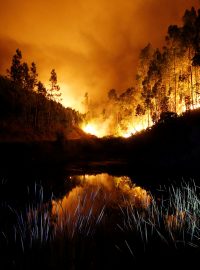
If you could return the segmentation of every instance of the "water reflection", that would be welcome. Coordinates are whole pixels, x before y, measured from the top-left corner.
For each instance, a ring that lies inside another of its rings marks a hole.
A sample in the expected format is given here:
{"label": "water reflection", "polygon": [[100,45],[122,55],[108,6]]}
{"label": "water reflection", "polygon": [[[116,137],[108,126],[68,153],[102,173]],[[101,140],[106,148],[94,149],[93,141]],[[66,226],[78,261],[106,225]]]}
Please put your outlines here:
{"label": "water reflection", "polygon": [[93,225],[98,225],[104,218],[106,209],[119,209],[119,206],[133,205],[139,208],[145,208],[151,203],[151,197],[146,190],[134,184],[129,177],[124,176],[120,177],[117,177],[105,174],[89,175],[82,175],[69,177],[68,181],[72,181],[78,184],[61,199],[52,201],[52,212],[57,230],[61,230],[64,226],[68,231],[68,233],[72,238],[77,230],[82,233],[87,234],[91,233],[92,228],[97,228]]}

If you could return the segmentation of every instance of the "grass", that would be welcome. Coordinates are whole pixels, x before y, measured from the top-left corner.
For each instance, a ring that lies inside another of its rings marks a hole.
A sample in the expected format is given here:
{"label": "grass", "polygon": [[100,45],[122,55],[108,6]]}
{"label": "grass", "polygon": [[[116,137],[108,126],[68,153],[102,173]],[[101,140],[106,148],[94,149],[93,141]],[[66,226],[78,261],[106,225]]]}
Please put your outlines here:
{"label": "grass", "polygon": [[[148,244],[157,235],[162,241],[168,245],[175,245],[173,246],[182,245],[184,246],[189,245],[195,247],[199,247],[200,243],[200,205],[199,188],[193,183],[182,183],[180,187],[175,187],[172,185],[167,189],[161,191],[162,198],[156,199],[152,197],[152,201],[146,209],[137,209],[132,203],[124,209],[121,208],[122,222],[118,226],[122,232],[127,233],[133,232],[131,234],[139,236],[143,244]],[[165,198],[162,196],[164,192]]]}
{"label": "grass", "polygon": [[33,192],[28,191],[33,199],[26,206],[24,210],[17,210],[9,204],[1,202],[1,211],[7,212],[7,218],[11,215],[12,226],[5,226],[9,221],[1,222],[1,252],[4,256],[4,263],[8,264],[8,260],[14,261],[12,269],[33,269],[39,257],[39,264],[52,269],[61,266],[78,269],[86,266],[90,269],[96,269],[99,264],[103,269],[122,266],[126,262],[127,266],[132,263],[136,264],[144,256],[157,256],[157,252],[166,256],[171,254],[172,250],[199,250],[200,242],[200,198],[199,187],[193,182],[188,183],[182,182],[179,187],[171,186],[160,189],[156,197],[124,179],[111,188],[102,184],[81,183],[77,186],[63,199],[57,200],[52,195],[48,202],[44,201],[44,192],[43,187],[35,184]]}

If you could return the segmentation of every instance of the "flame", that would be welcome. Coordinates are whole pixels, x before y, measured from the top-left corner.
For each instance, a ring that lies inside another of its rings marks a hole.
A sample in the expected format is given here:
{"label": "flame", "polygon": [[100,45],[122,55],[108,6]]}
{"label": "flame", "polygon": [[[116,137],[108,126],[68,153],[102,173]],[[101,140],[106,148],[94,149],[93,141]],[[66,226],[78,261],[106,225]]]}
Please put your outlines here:
{"label": "flame", "polygon": [[[128,138],[137,133],[153,126],[153,122],[151,118],[146,115],[142,115],[144,116],[134,116],[132,120],[123,123],[123,127],[118,124],[117,125],[115,120],[111,117],[107,119],[106,120],[101,118],[102,117],[92,119],[86,123],[85,122],[82,126],[83,131],[84,131],[89,134],[94,135],[100,138],[104,137],[105,136],[110,136]],[[187,108],[186,107],[184,103],[180,103],[177,107],[177,114],[180,115],[188,110],[192,110],[200,108],[200,103],[198,103],[191,105]]]}
{"label": "flame", "polygon": [[83,131],[89,134],[94,135],[100,138],[104,137],[105,136],[110,136],[110,135],[114,136],[115,134],[115,132],[112,126],[112,120],[110,119],[104,120],[100,118],[95,118],[88,122],[83,124],[82,127]]}
{"label": "flame", "polygon": [[[129,138],[136,133],[151,127],[154,124],[152,119],[150,109],[143,115],[136,116],[134,113],[135,109],[135,105],[127,102],[124,106],[120,105],[116,102],[108,102],[108,101],[101,103],[88,103],[88,99],[85,108],[85,116],[86,114],[85,122],[82,126],[82,128],[86,133],[94,135],[100,138],[106,136]],[[176,111],[175,109],[175,105],[174,96],[172,96],[167,110],[171,112],[175,111],[179,115],[180,115],[188,110],[192,110],[200,108],[200,97],[193,98],[193,104],[187,104],[184,98],[180,99],[177,96],[176,105]],[[161,112],[162,111],[157,111],[154,119],[157,121]]]}
{"label": "flame", "polygon": [[90,124],[86,124],[82,129],[84,129],[82,130],[89,134],[94,135],[99,137],[99,133],[97,127],[96,129],[95,125],[88,123]]}
{"label": "flame", "polygon": [[144,130],[153,125],[153,122],[148,123],[148,121],[140,120],[142,121],[138,123],[136,122],[128,123],[127,128],[127,130],[126,131],[122,130],[119,131],[118,135],[125,138],[128,138],[140,131]]}
{"label": "flame", "polygon": [[191,103],[188,107],[187,109],[186,105],[181,103],[181,105],[180,103],[178,107],[177,105],[177,114],[180,115],[188,110],[191,110],[189,111],[194,110],[200,108],[200,103],[196,103],[192,105]]}
{"label": "flame", "polygon": [[114,120],[111,117],[105,120],[98,118],[92,119],[92,120],[88,122],[83,124],[82,127],[83,131],[89,134],[94,135],[100,138],[106,136],[122,137],[127,138],[143,130],[144,130],[153,125],[153,123],[150,119],[148,122],[148,117],[146,116],[138,116],[133,119],[133,121],[127,122],[123,125],[126,127],[120,127],[122,126],[116,124]]}

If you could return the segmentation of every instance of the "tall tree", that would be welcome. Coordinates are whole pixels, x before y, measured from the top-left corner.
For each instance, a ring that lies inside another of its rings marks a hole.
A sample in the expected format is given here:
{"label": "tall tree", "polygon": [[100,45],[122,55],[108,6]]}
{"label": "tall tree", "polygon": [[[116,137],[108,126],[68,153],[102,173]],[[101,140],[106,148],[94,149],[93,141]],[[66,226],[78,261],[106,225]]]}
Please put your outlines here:
{"label": "tall tree", "polygon": [[29,88],[32,92],[34,90],[37,85],[37,77],[38,77],[36,65],[33,61],[31,64],[30,72],[29,83]]}
{"label": "tall tree", "polygon": [[37,84],[37,90],[38,94],[40,94],[44,96],[46,96],[47,91],[44,85],[40,80]]}
{"label": "tall tree", "polygon": [[18,49],[16,49],[16,53],[14,55],[12,59],[12,64],[10,70],[8,70],[11,80],[15,83],[21,86],[22,84],[22,72],[23,74],[22,68],[22,64],[21,62],[22,58],[22,54],[20,50]]}
{"label": "tall tree", "polygon": [[184,15],[183,18],[183,22],[184,24],[182,28],[182,34],[183,44],[186,48],[188,52],[188,70],[190,78],[190,86],[191,96],[192,108],[194,105],[194,94],[193,77],[193,73],[192,60],[195,49],[195,43],[196,31],[196,27],[195,25],[197,16],[196,11],[193,6],[193,8],[190,9],[192,10],[186,10]]}
{"label": "tall tree", "polygon": [[108,92],[108,99],[111,101],[117,101],[117,93],[115,89],[110,89]]}
{"label": "tall tree", "polygon": [[23,88],[29,90],[29,83],[30,79],[29,70],[28,64],[24,62],[23,64],[22,62],[21,68],[22,72],[21,77],[21,84]]}
{"label": "tall tree", "polygon": [[49,78],[50,83],[50,87],[48,95],[48,98],[51,100],[57,101],[57,102],[61,101],[61,98],[60,87],[57,83],[57,75],[55,69],[52,69],[50,79]]}

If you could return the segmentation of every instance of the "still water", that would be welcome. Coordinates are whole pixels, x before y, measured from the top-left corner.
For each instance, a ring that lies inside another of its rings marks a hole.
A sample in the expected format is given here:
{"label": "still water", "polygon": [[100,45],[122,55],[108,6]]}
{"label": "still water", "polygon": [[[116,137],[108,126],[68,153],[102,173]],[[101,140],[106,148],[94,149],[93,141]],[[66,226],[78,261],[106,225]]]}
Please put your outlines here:
{"label": "still water", "polygon": [[61,207],[71,211],[75,211],[77,204],[85,206],[87,200],[90,203],[94,203],[94,201],[98,201],[98,203],[105,202],[109,204],[120,203],[127,201],[127,202],[132,203],[139,204],[144,206],[148,204],[150,196],[146,190],[132,182],[130,177],[126,176],[113,176],[106,173],[100,173],[102,174],[90,175],[81,175],[69,176],[65,182],[71,182],[74,187],[61,198],[56,202],[63,206]]}
{"label": "still water", "polygon": [[143,208],[147,208],[151,201],[151,195],[143,188],[133,183],[129,177],[125,176],[116,177],[105,173],[94,175],[77,175],[68,177],[67,181],[77,184],[60,199],[52,201],[52,214],[56,222],[56,227],[60,229],[64,227],[67,228],[68,233],[72,238],[77,230],[78,230],[85,234],[91,234],[91,230],[97,226],[105,215],[105,209],[112,209],[112,213],[116,209],[123,208],[127,206],[134,205],[134,207]]}

